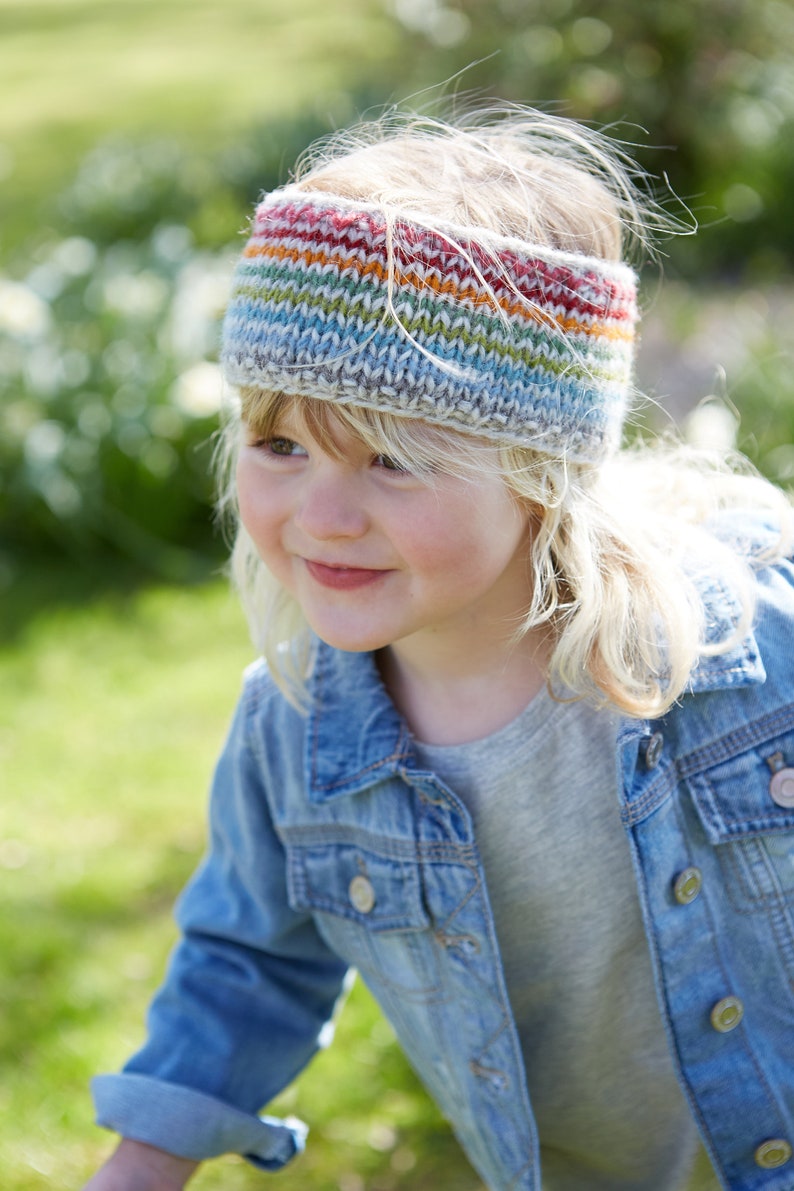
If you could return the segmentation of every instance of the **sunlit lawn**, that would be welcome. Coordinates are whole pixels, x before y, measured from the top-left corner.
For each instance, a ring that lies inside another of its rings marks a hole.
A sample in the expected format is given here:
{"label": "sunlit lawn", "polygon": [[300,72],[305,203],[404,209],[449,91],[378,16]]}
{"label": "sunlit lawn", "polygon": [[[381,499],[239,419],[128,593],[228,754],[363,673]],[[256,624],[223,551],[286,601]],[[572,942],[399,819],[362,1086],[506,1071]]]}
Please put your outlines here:
{"label": "sunlit lawn", "polygon": [[[143,1013],[173,939],[171,901],[202,851],[205,790],[250,652],[241,616],[223,581],[188,589],[156,589],[84,599],[33,611],[42,594],[31,581],[7,607],[2,624],[11,637],[0,654],[0,889],[4,911],[0,923],[0,1165],[3,1189],[78,1188],[113,1141],[93,1125],[88,1083],[93,1072],[115,1068],[141,1039]],[[335,1043],[275,1108],[304,1117],[312,1127],[308,1152],[278,1179],[278,1186],[320,1191],[403,1188],[472,1191],[479,1186],[433,1106],[419,1088],[369,996],[357,985],[342,1016]],[[192,1185],[204,1190],[264,1187],[266,1178],[238,1161],[225,1159],[205,1167]],[[49,580],[54,593],[65,585],[56,573]]]}
{"label": "sunlit lawn", "polygon": [[397,48],[396,23],[383,0],[288,0],[84,0],[0,0],[0,257],[9,255],[21,236],[28,233],[48,194],[54,208],[57,188],[69,179],[80,157],[102,136],[127,134],[185,137],[194,145],[216,146],[228,135],[234,140],[240,129],[307,109],[322,116],[348,118],[341,95],[380,76]]}

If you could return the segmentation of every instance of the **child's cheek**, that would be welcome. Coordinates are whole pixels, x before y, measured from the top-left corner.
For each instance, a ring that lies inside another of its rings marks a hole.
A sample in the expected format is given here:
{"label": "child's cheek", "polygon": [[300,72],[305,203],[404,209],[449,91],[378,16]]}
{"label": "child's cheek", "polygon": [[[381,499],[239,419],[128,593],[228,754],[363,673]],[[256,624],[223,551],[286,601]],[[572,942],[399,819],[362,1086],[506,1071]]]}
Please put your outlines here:
{"label": "child's cheek", "polygon": [[272,490],[256,461],[243,455],[238,463],[237,477],[238,509],[241,523],[251,538],[260,557],[270,566],[279,549],[280,535],[280,520]]}
{"label": "child's cheek", "polygon": [[270,503],[267,498],[270,485],[249,449],[243,452],[238,463],[236,479],[240,517],[246,529],[251,533],[267,519],[267,510]]}

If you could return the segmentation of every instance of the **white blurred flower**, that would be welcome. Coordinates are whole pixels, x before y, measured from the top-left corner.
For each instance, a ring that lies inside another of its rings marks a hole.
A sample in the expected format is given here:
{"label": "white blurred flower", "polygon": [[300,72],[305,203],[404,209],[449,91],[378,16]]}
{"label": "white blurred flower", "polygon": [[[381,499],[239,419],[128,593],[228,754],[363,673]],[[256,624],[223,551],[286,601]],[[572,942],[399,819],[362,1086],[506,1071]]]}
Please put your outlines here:
{"label": "white blurred flower", "polygon": [[172,401],[184,413],[193,417],[207,417],[218,413],[222,402],[223,386],[221,369],[218,365],[207,361],[200,361],[181,373],[174,383],[171,392]]}
{"label": "white blurred flower", "polygon": [[470,20],[465,14],[454,8],[448,8],[439,0],[392,0],[392,7],[398,20],[405,28],[422,33],[440,47],[450,47],[458,44],[465,39],[470,29]]}
{"label": "white blurred flower", "polygon": [[178,440],[184,431],[184,416],[172,405],[156,405],[149,408],[146,415],[147,423],[152,434],[157,440],[168,439]]}
{"label": "white blurred flower", "polygon": [[85,402],[78,415],[77,424],[81,434],[87,438],[98,440],[111,431],[113,420],[104,400],[100,396],[95,396]]}
{"label": "white blurred flower", "polygon": [[163,346],[181,361],[195,360],[216,349],[218,337],[217,324],[228,301],[233,265],[226,253],[218,257],[202,256],[193,258],[179,273],[172,302],[167,332],[169,342]]}
{"label": "white blurred flower", "polygon": [[140,355],[134,344],[126,339],[121,338],[110,341],[102,353],[102,363],[108,375],[115,380],[122,382],[131,376],[140,375],[141,367]]}
{"label": "white blurred flower", "polygon": [[65,286],[71,279],[89,274],[96,264],[98,253],[96,245],[86,237],[76,236],[60,240],[49,253],[46,259],[32,269],[25,278],[26,285],[47,302],[59,297]]}
{"label": "white blurred flower", "polygon": [[51,325],[51,316],[48,304],[28,286],[0,277],[0,330],[22,339],[40,339],[47,333]]}
{"label": "white blurred flower", "polygon": [[179,465],[179,457],[173,447],[168,443],[161,440],[149,440],[140,453],[141,462],[153,475],[159,478],[165,478],[174,473]]}
{"label": "white blurred flower", "polygon": [[157,227],[152,234],[151,240],[154,251],[159,258],[169,263],[178,262],[184,259],[191,250],[193,242],[193,237],[190,229],[183,225],[175,224],[164,224]]}
{"label": "white blurred flower", "polygon": [[28,386],[34,393],[46,397],[54,396],[63,380],[62,359],[55,345],[47,342],[40,342],[26,350],[23,371]]}
{"label": "white blurred flower", "polygon": [[684,426],[685,436],[688,443],[698,449],[713,450],[722,453],[735,449],[739,420],[735,413],[724,403],[712,400],[700,403],[687,417]]}
{"label": "white blurred flower", "polygon": [[120,273],[112,277],[105,283],[104,290],[105,302],[108,308],[128,318],[145,318],[154,316],[161,310],[167,298],[168,290],[166,282],[152,272],[143,271],[135,274]]}
{"label": "white blurred flower", "polygon": [[723,195],[723,204],[727,217],[735,222],[750,222],[763,213],[764,202],[761,196],[754,188],[742,183],[734,183],[726,189]]}
{"label": "white blurred flower", "polygon": [[7,404],[0,409],[0,432],[6,440],[14,443],[23,441],[39,420],[40,416],[39,406],[30,400],[20,399]]}
{"label": "white blurred flower", "polygon": [[557,29],[544,25],[534,25],[522,35],[521,43],[522,51],[533,65],[541,66],[556,61],[564,51],[565,45],[563,37]]}
{"label": "white blurred flower", "polygon": [[599,19],[590,17],[583,17],[573,22],[571,34],[576,50],[581,54],[595,57],[602,53],[609,45],[613,38],[613,30],[607,23]]}
{"label": "white blurred flower", "polygon": [[58,298],[62,292],[65,284],[66,278],[64,273],[52,263],[44,263],[37,266],[28,273],[25,279],[25,285],[37,295],[46,302],[51,302]]}
{"label": "white blurred flower", "polygon": [[52,463],[62,452],[66,438],[63,426],[58,422],[51,420],[44,420],[39,422],[31,428],[25,439],[25,455],[29,463],[40,466]]}
{"label": "white blurred flower", "polygon": [[78,512],[82,504],[82,499],[79,489],[73,481],[59,471],[54,471],[44,475],[39,486],[42,496],[56,516],[63,517],[72,516]]}
{"label": "white blurred flower", "polygon": [[71,276],[81,276],[89,273],[96,263],[98,252],[96,245],[86,237],[76,236],[64,239],[56,246],[51,255],[52,262],[65,273]]}
{"label": "white blurred flower", "polygon": [[63,353],[61,362],[64,382],[69,386],[75,388],[85,383],[91,372],[91,363],[89,357],[86,353],[78,349],[70,349]]}

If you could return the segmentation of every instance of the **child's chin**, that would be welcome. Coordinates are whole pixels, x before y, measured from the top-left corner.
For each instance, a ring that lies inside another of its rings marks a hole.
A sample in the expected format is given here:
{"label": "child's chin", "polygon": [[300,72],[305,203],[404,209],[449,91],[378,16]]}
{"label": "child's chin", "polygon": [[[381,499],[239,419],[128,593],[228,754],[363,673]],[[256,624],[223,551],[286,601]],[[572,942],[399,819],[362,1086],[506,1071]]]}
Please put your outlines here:
{"label": "child's chin", "polygon": [[354,631],[347,632],[328,628],[328,626],[311,625],[316,636],[327,645],[342,652],[361,653],[375,652],[390,644],[376,635],[369,635]]}

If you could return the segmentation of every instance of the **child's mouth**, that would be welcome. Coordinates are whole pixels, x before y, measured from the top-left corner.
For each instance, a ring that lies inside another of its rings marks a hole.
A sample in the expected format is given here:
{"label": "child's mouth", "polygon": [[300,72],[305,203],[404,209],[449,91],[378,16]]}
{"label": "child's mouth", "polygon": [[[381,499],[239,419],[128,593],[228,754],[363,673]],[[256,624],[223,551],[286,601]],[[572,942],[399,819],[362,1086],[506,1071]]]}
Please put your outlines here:
{"label": "child's mouth", "polygon": [[340,590],[350,590],[370,585],[389,573],[384,570],[342,566],[333,566],[305,559],[307,568],[311,576],[323,586]]}

